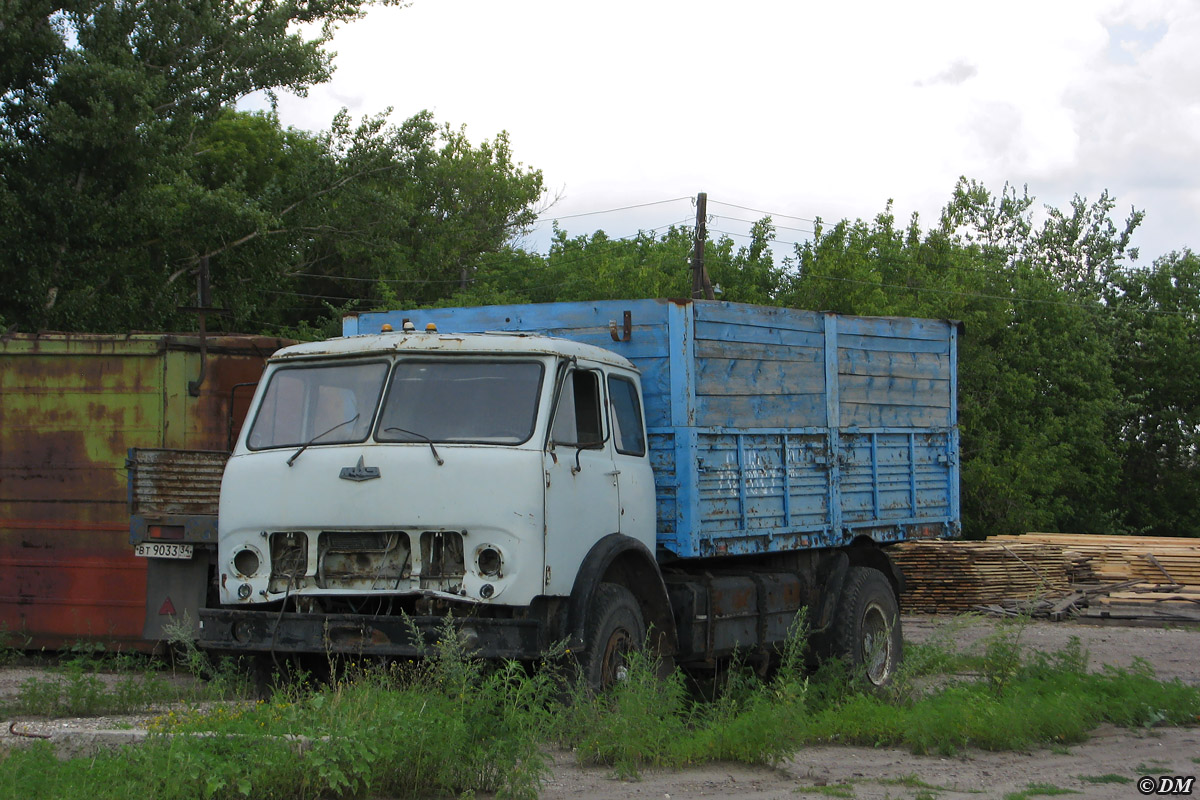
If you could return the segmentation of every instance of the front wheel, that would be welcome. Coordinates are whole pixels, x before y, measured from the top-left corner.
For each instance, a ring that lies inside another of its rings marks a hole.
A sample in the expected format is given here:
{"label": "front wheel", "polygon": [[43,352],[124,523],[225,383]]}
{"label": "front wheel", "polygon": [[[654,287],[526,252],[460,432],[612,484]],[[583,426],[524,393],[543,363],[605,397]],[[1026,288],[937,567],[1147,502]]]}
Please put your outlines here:
{"label": "front wheel", "polygon": [[588,687],[594,691],[604,691],[625,677],[627,656],[643,646],[646,636],[646,628],[637,600],[627,588],[618,584],[600,583],[594,592],[585,625],[585,648],[580,663],[582,675]]}
{"label": "front wheel", "polygon": [[902,636],[897,599],[891,584],[880,571],[867,567],[855,566],[850,568],[839,600],[832,633],[835,653],[856,669],[861,670],[867,680],[874,686],[885,686],[891,681],[902,659]]}

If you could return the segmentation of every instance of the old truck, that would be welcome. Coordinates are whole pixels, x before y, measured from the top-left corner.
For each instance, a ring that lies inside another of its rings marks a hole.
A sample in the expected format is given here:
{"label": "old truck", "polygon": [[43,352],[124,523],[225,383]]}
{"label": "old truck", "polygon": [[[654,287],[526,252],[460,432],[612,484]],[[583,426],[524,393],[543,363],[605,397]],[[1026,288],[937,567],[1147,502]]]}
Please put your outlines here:
{"label": "old truck", "polygon": [[764,660],[782,643],[802,607],[817,646],[860,665],[876,684],[889,680],[902,654],[897,597],[904,579],[888,558],[887,546],[906,539],[953,536],[960,530],[956,370],[958,327],[953,321],[860,317],[709,301],[637,300],[370,313],[345,318],[342,338],[284,348],[271,358],[220,486],[217,607],[201,610],[201,643],[211,649],[240,653],[346,653],[387,656],[417,655],[449,625],[482,656],[527,659],[566,639],[592,685],[604,685],[620,674],[623,654],[644,642],[683,667],[713,665],[737,650]]}
{"label": "old truck", "polygon": [[[269,354],[292,341],[263,336],[138,333],[123,335],[41,332],[0,335],[0,640],[10,646],[54,649],[76,645],[148,649],[163,636],[164,623],[193,619],[205,602],[216,550],[217,497],[223,465]],[[127,494],[126,470],[142,478],[137,496]],[[183,526],[184,516],[204,524]]]}

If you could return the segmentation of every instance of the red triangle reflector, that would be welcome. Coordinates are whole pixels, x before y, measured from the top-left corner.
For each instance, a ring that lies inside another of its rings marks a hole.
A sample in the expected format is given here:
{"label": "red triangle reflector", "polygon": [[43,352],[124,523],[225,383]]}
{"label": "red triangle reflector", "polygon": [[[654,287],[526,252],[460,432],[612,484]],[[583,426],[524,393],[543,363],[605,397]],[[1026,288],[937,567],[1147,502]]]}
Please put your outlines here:
{"label": "red triangle reflector", "polygon": [[177,614],[171,598],[167,597],[161,606],[158,612],[159,615],[169,615],[173,616]]}

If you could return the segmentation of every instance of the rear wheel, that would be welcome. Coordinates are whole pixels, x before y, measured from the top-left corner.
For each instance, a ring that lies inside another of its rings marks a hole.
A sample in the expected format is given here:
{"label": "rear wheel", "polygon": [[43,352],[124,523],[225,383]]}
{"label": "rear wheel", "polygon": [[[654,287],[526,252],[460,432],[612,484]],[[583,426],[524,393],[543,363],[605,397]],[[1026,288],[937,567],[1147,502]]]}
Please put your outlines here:
{"label": "rear wheel", "polygon": [[854,668],[860,670],[868,682],[876,686],[884,686],[890,682],[902,659],[902,635],[896,595],[891,584],[880,571],[867,567],[855,566],[850,568],[840,597],[832,631],[834,652]]}
{"label": "rear wheel", "polygon": [[588,687],[595,691],[606,690],[626,676],[627,656],[643,646],[646,636],[646,628],[637,600],[627,588],[618,584],[602,583],[595,590],[585,624],[585,648],[580,663],[581,670]]}

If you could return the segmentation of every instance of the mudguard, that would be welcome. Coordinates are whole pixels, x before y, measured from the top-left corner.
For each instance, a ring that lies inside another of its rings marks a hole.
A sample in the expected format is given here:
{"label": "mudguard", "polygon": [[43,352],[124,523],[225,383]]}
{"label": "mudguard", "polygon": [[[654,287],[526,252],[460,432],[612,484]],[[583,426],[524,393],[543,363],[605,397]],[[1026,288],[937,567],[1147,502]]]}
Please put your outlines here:
{"label": "mudguard", "polygon": [[659,655],[670,656],[676,651],[676,630],[665,585],[653,554],[639,541],[623,534],[610,534],[595,544],[587,554],[577,575],[568,603],[566,633],[574,647],[581,646],[584,640],[584,627],[589,605],[598,586],[604,582],[618,583],[629,589],[636,598]]}

